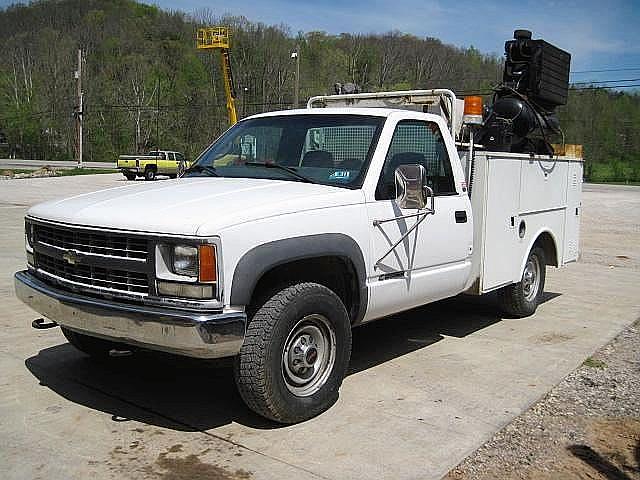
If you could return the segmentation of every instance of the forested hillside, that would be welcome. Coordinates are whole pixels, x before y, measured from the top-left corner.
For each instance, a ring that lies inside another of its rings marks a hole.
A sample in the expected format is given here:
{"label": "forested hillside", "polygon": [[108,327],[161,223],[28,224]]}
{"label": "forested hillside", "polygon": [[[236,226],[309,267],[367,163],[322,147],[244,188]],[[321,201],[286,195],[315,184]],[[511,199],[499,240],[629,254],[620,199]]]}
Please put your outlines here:
{"label": "forested hillside", "polygon": [[[451,47],[433,38],[420,38],[395,31],[384,35],[326,34],[322,32],[295,33],[284,25],[269,26],[241,18],[219,18],[222,12],[200,11],[192,18],[181,12],[169,12],[128,0],[51,0],[0,9],[0,141],[3,133],[9,145],[24,157],[49,159],[72,158],[74,149],[73,108],[76,103],[74,77],[78,47],[86,54],[83,68],[85,160],[112,160],[119,154],[155,147],[180,150],[192,157],[228,124],[217,55],[196,51],[194,37],[197,26],[225,24],[232,28],[232,57],[240,116],[292,106],[295,65],[290,54],[298,46],[301,60],[300,98],[331,92],[334,82],[355,82],[365,91],[392,89],[447,87],[459,93],[489,90],[501,77],[502,59],[485,55],[476,50]],[[561,112],[567,143],[584,143],[589,164],[588,171],[593,179],[640,180],[640,95],[593,90],[572,91],[569,104]]]}

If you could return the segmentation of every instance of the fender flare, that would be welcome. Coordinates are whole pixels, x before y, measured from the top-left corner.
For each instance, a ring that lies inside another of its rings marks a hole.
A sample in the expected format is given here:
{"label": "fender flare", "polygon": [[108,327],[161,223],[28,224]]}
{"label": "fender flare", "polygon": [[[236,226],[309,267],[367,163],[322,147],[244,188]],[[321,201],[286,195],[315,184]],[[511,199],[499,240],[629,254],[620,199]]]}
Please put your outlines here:
{"label": "fender flare", "polygon": [[548,234],[551,238],[558,258],[558,262],[560,262],[560,258],[559,254],[557,238],[556,237],[551,230],[545,228],[541,228],[532,238],[529,244],[520,266],[518,279],[514,282],[518,283],[521,280],[528,257],[534,245],[538,240],[542,234]]}
{"label": "fender flare", "polygon": [[230,297],[230,305],[246,306],[250,303],[255,287],[264,274],[275,267],[299,260],[329,256],[340,257],[350,260],[355,269],[359,290],[359,305],[354,323],[360,323],[366,312],[368,300],[368,291],[366,281],[366,268],[363,254],[357,242],[348,235],[337,233],[320,234],[296,237],[278,240],[260,245],[250,250],[241,257],[234,270]]}

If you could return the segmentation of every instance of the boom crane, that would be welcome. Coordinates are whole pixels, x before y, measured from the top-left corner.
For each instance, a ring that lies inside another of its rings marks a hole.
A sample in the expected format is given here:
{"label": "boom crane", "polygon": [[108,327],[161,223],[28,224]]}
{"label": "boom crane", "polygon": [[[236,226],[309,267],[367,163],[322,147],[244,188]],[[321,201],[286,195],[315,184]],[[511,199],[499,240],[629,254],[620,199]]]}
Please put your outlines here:
{"label": "boom crane", "polygon": [[233,77],[230,59],[230,53],[229,30],[227,27],[209,27],[205,28],[201,28],[197,30],[197,49],[216,49],[220,51],[221,63],[221,68],[223,77],[226,100],[226,106],[228,113],[230,125],[234,125],[237,121],[237,114],[235,104],[236,93],[233,81]]}

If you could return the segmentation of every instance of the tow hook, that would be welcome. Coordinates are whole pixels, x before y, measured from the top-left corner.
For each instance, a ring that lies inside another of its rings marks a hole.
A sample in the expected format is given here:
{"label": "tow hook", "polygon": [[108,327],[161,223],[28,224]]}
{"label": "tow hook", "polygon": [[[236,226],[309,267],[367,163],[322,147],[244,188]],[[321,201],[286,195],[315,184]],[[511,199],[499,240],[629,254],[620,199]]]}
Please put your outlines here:
{"label": "tow hook", "polygon": [[53,328],[58,326],[59,325],[55,322],[51,321],[47,322],[48,321],[43,318],[39,318],[34,320],[31,324],[33,328],[38,329],[48,329]]}
{"label": "tow hook", "polygon": [[109,350],[108,354],[109,354],[110,357],[125,357],[130,356],[134,353],[130,350],[123,350],[115,349],[116,348]]}

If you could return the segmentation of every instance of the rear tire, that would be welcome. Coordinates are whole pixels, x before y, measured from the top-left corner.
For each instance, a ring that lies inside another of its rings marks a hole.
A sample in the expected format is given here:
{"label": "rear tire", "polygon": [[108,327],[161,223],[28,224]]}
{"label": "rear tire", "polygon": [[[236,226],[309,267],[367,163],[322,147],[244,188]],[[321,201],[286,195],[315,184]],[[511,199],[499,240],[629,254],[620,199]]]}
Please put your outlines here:
{"label": "rear tire", "polygon": [[70,344],[82,352],[94,358],[101,358],[103,359],[109,357],[109,352],[114,349],[117,350],[127,350],[130,348],[125,345],[95,337],[79,333],[61,326],[62,332]]}
{"label": "rear tire", "polygon": [[145,169],[144,176],[145,180],[150,181],[152,181],[156,179],[156,172],[154,168],[149,168],[149,167]]}
{"label": "rear tire", "polygon": [[498,291],[498,298],[500,307],[503,313],[513,317],[520,318],[532,315],[536,310],[538,305],[542,302],[546,275],[546,262],[544,251],[539,247],[534,247],[529,254],[525,267],[521,282],[504,287]]}
{"label": "rear tire", "polygon": [[351,328],[348,314],[340,298],[330,289],[316,283],[300,283],[285,288],[274,294],[259,308],[249,323],[243,346],[236,360],[234,372],[239,393],[248,407],[263,417],[285,424],[297,423],[313,417],[328,409],[338,399],[338,390],[347,371],[351,350]]}
{"label": "rear tire", "polygon": [[127,180],[131,181],[136,179],[136,174],[132,173],[124,173],[124,177],[125,176]]}

